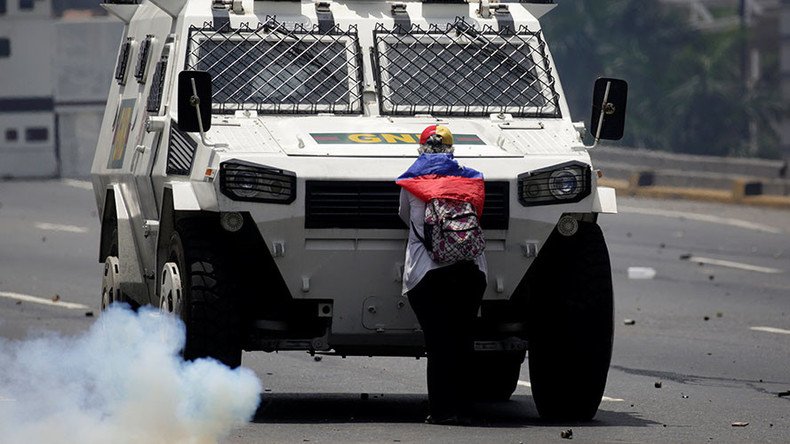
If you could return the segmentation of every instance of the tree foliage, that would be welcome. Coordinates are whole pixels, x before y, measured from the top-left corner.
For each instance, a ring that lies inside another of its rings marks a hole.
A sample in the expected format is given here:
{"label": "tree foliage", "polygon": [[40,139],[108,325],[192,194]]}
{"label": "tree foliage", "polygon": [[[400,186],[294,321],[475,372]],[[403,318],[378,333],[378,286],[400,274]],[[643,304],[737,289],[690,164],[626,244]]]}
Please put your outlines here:
{"label": "tree foliage", "polygon": [[[629,99],[626,135],[622,144],[687,153],[717,155],[757,155],[770,156],[776,152],[776,135],[773,124],[784,107],[769,74],[759,79],[753,87],[746,88],[742,72],[742,48],[748,36],[737,29],[713,33],[699,31],[689,26],[686,10],[655,1],[635,0],[565,0],[542,21],[574,119],[587,119],[590,114],[592,85],[596,77],[607,76],[623,78],[629,82]],[[760,134],[757,154],[749,151],[751,121],[753,134]]]}

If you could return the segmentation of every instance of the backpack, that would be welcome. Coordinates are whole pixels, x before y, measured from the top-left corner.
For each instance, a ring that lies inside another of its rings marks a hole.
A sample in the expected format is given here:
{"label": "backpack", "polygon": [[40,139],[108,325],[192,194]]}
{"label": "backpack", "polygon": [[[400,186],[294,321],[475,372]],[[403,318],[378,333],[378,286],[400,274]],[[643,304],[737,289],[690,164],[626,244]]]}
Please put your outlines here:
{"label": "backpack", "polygon": [[413,223],[411,225],[416,236],[426,248],[430,257],[437,263],[448,263],[469,260],[473,260],[482,254],[485,247],[485,241],[477,213],[471,203],[462,201],[440,198],[433,198],[426,205],[423,235],[421,237]]}

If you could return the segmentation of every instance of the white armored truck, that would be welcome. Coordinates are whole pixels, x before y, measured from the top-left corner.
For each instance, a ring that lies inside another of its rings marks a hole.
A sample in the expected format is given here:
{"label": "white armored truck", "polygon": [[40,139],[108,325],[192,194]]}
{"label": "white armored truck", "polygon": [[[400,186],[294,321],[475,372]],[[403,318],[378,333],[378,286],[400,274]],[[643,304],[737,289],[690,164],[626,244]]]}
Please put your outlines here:
{"label": "white armored truck", "polygon": [[[102,303],[151,304],[180,317],[186,324],[185,358],[213,357],[231,366],[240,366],[242,351],[300,350],[341,355],[421,357],[424,353],[422,332],[406,298],[400,294],[407,229],[398,216],[399,189],[394,180],[416,160],[418,135],[427,125],[444,124],[455,134],[455,157],[485,175],[486,201],[481,223],[487,240],[488,285],[475,327],[475,359],[468,363],[477,379],[468,385],[477,399],[506,400],[513,394],[527,350],[533,395],[541,417],[589,420],[597,411],[606,381],[613,339],[613,298],[608,251],[596,219],[599,213],[616,213],[614,190],[600,186],[581,134],[583,125],[573,123],[538,19],[553,7],[552,1],[437,0],[382,1],[114,0],[103,7],[126,23],[91,173],[101,221]],[[596,140],[622,136],[626,83],[602,78],[595,87],[591,127]]]}

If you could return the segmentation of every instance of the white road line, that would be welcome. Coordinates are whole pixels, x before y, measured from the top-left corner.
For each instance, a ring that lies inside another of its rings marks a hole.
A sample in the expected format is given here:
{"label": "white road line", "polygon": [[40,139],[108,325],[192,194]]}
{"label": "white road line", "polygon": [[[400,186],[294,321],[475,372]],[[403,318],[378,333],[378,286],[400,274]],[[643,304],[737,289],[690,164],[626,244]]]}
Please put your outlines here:
{"label": "white road line", "polygon": [[762,273],[771,274],[775,274],[782,273],[782,270],[766,267],[757,266],[753,265],[730,261],[710,258],[696,256],[692,256],[687,259],[694,263],[718,266]]}
{"label": "white road line", "polygon": [[52,301],[51,299],[41,298],[23,294],[0,291],[0,297],[26,302],[59,307],[69,309],[80,309],[78,310],[90,309],[90,307],[82,304],[59,301]]}
{"label": "white road line", "polygon": [[88,232],[88,228],[79,226],[69,225],[55,224],[43,222],[36,222],[35,227],[42,230],[53,231],[59,231],[77,233],[84,233]]}
{"label": "white road line", "polygon": [[750,327],[750,330],[781,334],[785,334],[790,335],[790,330],[787,330],[773,327],[759,326],[753,326],[755,327]]}
{"label": "white road line", "polygon": [[61,182],[65,185],[70,186],[76,188],[87,190],[93,190],[92,182],[88,181],[71,179],[63,179]]}
{"label": "white road line", "polygon": [[667,217],[681,219],[686,219],[736,227],[741,228],[774,234],[780,234],[784,231],[778,228],[766,225],[733,218],[728,218],[711,215],[655,209],[623,206],[619,207],[620,212]]}
{"label": "white road line", "polygon": [[12,398],[5,397],[1,395],[0,396],[0,402],[15,402],[16,400]]}
{"label": "white road line", "polygon": [[[607,396],[603,396],[601,401],[608,402],[624,402],[624,399],[618,398],[612,398]],[[531,388],[531,383],[528,381],[517,380],[517,385],[523,386],[529,388]]]}

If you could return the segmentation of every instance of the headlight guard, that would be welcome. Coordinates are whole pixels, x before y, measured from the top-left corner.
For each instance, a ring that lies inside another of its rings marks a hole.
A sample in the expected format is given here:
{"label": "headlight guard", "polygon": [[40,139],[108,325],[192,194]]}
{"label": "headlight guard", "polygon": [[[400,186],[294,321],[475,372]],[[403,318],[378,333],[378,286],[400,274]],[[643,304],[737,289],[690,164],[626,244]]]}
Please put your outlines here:
{"label": "headlight guard", "polygon": [[518,194],[519,202],[524,206],[531,206],[573,203],[579,202],[591,194],[591,169],[590,165],[575,160],[557,165],[524,173],[518,176]]}
{"label": "headlight guard", "polygon": [[296,176],[294,172],[235,159],[220,163],[220,191],[231,200],[283,204],[290,204],[296,199]]}

